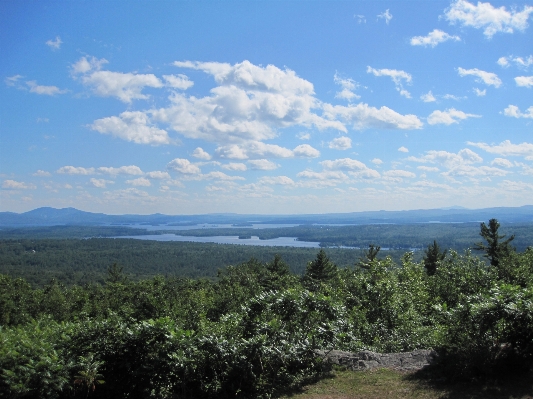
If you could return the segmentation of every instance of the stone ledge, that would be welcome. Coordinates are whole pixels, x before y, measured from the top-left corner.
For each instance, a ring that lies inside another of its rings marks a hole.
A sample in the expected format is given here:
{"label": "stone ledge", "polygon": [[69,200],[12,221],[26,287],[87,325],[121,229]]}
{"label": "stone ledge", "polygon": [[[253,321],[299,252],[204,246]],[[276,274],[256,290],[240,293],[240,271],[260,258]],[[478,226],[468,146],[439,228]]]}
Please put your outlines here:
{"label": "stone ledge", "polygon": [[369,351],[363,351],[355,353],[335,350],[327,351],[317,349],[316,353],[327,360],[329,363],[343,366],[355,371],[368,370],[379,368],[386,368],[404,371],[414,371],[419,370],[433,363],[437,357],[437,353],[432,350],[416,350],[411,352],[393,353],[388,353],[382,354]]}

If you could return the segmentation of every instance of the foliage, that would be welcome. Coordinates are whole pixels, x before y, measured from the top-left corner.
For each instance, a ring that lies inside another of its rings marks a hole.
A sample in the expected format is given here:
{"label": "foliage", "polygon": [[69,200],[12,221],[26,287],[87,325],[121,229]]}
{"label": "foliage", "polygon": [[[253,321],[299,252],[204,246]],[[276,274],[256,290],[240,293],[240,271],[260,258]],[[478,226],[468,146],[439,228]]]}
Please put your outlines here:
{"label": "foliage", "polygon": [[446,254],[446,250],[442,251],[436,241],[434,240],[433,244],[428,246],[428,247],[425,251],[425,256],[423,260],[424,262],[424,266],[428,275],[434,275],[439,264],[445,258]]}
{"label": "foliage", "polygon": [[120,265],[107,266],[108,278],[99,283],[68,286],[54,279],[42,287],[33,287],[22,279],[0,274],[0,396],[16,398],[65,398],[75,396],[102,398],[251,398],[268,398],[321,376],[326,369],[316,351],[336,349],[355,351],[365,349],[383,352],[396,352],[435,347],[439,353],[441,372],[450,377],[479,378],[527,370],[533,363],[533,249],[507,254],[495,268],[467,251],[463,255],[451,249],[444,258],[435,240],[426,253],[438,254],[434,273],[427,273],[426,262],[415,260],[412,252],[407,252],[399,264],[390,257],[366,259],[364,267],[338,268],[322,248],[309,263],[304,277],[294,275],[281,254],[274,254],[267,262],[254,258],[220,270],[216,280],[161,276],[137,280],[126,278]]}
{"label": "foliage", "polygon": [[474,249],[483,251],[486,253],[483,255],[489,259],[491,266],[498,267],[502,259],[509,256],[514,250],[509,243],[514,240],[515,236],[513,235],[506,240],[500,242],[500,239],[505,238],[505,235],[499,235],[498,230],[500,226],[499,222],[495,219],[489,219],[489,227],[483,222],[480,227],[481,231],[480,234],[487,242],[487,246],[481,242],[476,244]]}

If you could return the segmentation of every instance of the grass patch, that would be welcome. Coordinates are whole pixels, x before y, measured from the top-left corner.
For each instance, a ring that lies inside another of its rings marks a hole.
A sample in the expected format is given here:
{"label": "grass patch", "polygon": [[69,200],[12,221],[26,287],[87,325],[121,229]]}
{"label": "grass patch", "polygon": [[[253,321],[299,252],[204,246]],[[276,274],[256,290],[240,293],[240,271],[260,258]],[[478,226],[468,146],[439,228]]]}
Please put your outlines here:
{"label": "grass patch", "polygon": [[408,373],[384,369],[363,372],[355,372],[347,370],[336,370],[317,383],[303,387],[302,391],[286,396],[281,399],[407,399],[413,398],[422,399],[533,399],[533,377],[532,373],[504,381],[482,382],[461,382],[451,383],[440,380],[433,380],[416,373]]}

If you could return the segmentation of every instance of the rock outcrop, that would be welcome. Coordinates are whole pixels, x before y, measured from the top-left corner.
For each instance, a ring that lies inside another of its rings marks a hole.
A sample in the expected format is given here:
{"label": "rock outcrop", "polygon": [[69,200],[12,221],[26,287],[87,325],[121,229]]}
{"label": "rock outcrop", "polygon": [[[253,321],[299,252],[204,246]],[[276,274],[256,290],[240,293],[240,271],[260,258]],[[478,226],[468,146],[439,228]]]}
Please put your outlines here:
{"label": "rock outcrop", "polygon": [[316,352],[332,364],[340,365],[355,371],[362,370],[369,370],[377,368],[387,368],[405,371],[415,371],[420,369],[433,363],[437,356],[436,352],[432,350],[416,350],[411,352],[395,353],[388,353],[382,354],[369,351],[363,351],[356,353],[346,352],[337,350],[327,351],[320,350]]}

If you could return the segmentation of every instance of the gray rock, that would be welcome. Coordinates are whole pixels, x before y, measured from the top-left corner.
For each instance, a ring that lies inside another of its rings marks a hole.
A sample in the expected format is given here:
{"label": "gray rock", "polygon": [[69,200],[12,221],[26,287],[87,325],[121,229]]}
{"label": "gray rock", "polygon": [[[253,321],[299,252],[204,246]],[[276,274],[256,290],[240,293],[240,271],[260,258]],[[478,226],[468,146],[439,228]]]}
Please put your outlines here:
{"label": "gray rock", "polygon": [[377,368],[386,368],[407,371],[415,371],[420,369],[433,363],[437,356],[436,352],[432,350],[416,350],[411,352],[395,353],[388,353],[382,354],[369,351],[363,351],[355,353],[335,350],[327,351],[317,350],[316,353],[330,363],[346,367],[352,370],[369,370]]}

